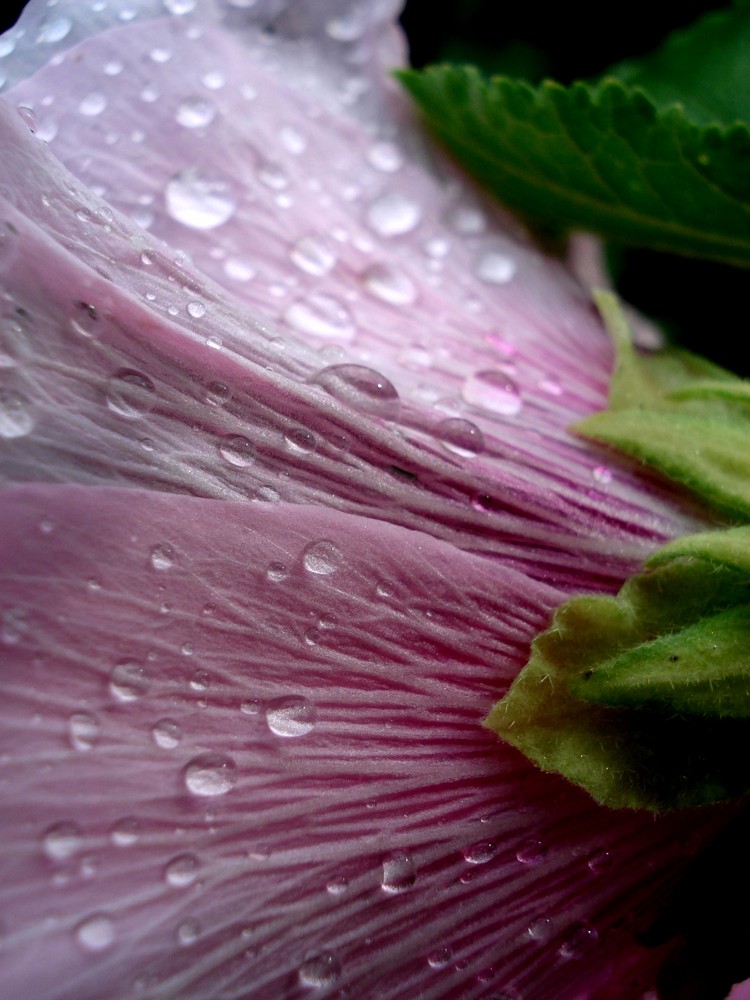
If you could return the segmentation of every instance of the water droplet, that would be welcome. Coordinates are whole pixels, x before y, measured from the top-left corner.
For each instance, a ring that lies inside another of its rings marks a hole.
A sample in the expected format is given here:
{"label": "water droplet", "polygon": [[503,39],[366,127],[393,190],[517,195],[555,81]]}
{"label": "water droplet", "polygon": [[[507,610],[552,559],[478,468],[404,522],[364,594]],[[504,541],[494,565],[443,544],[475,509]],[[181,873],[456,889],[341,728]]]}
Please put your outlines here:
{"label": "water droplet", "polygon": [[176,932],[176,937],[179,944],[185,948],[191,945],[200,937],[201,927],[199,921],[194,918],[189,918],[178,925]]}
{"label": "water droplet", "polygon": [[196,0],[164,0],[164,5],[167,10],[174,15],[181,15],[192,12],[195,8],[196,4]]}
{"label": "water droplet", "polygon": [[416,868],[410,856],[404,852],[398,850],[382,861],[382,870],[381,887],[384,892],[391,894],[397,894],[408,890],[416,883]]}
{"label": "water droplet", "polygon": [[298,696],[292,696],[273,700],[267,705],[265,715],[267,724],[271,732],[278,737],[287,738],[296,738],[308,734],[315,726],[317,713],[314,704],[304,697]]}
{"label": "water droplet", "polygon": [[468,863],[476,865],[488,863],[494,858],[497,851],[497,845],[491,841],[483,841],[474,844],[464,850],[464,858]]}
{"label": "water droplet", "polygon": [[245,467],[249,465],[253,462],[255,453],[253,444],[245,437],[240,435],[234,435],[223,438],[219,444],[219,452],[224,459],[230,464],[237,467]]}
{"label": "water droplet", "polygon": [[469,404],[503,416],[514,416],[520,411],[522,404],[520,393],[517,385],[510,377],[501,371],[493,370],[478,371],[466,379],[463,385],[462,394],[465,401]]}
{"label": "water droplet", "polygon": [[222,341],[219,337],[211,335],[206,340],[206,346],[214,350],[221,350],[223,346]]}
{"label": "water droplet", "polygon": [[303,333],[338,341],[350,341],[357,331],[351,313],[338,299],[324,294],[314,293],[307,298],[298,300],[291,304],[284,313],[284,320],[295,329]]}
{"label": "water droplet", "polygon": [[517,860],[522,864],[531,865],[537,864],[544,859],[547,853],[547,848],[541,841],[532,839],[528,841],[520,847],[516,853]]}
{"label": "water droplet", "polygon": [[397,391],[390,381],[377,371],[365,366],[349,364],[341,364],[325,368],[312,379],[313,384],[317,384],[336,399],[360,411],[388,420],[396,420],[400,410],[400,400]]}
{"label": "water droplet", "polygon": [[21,394],[12,390],[0,387],[0,438],[13,439],[27,435],[33,430],[35,422],[29,401]]}
{"label": "water droplet", "polygon": [[183,126],[190,129],[205,127],[213,121],[216,115],[216,106],[210,100],[197,96],[193,96],[184,100],[179,106],[176,113],[176,121]]}
{"label": "water droplet", "polygon": [[345,894],[349,887],[349,881],[343,876],[338,876],[329,880],[326,886],[326,890],[329,895],[336,897]]}
{"label": "water droplet", "polygon": [[377,141],[369,149],[367,155],[368,162],[376,169],[386,173],[392,173],[400,169],[403,164],[403,157],[399,148],[391,142],[385,141]]}
{"label": "water droplet", "polygon": [[118,662],[111,673],[109,687],[110,692],[119,702],[128,703],[134,701],[146,694],[150,685],[150,680],[143,666],[136,662],[127,660]]}
{"label": "water droplet", "polygon": [[565,959],[580,959],[591,953],[598,944],[599,936],[595,928],[585,922],[580,922],[572,927],[560,947],[558,954]]}
{"label": "water droplet", "polygon": [[103,94],[97,93],[92,93],[83,98],[79,105],[79,112],[85,116],[94,117],[102,113],[107,108],[107,99]]}
{"label": "water droplet", "polygon": [[289,179],[283,169],[279,164],[268,161],[261,161],[257,168],[257,175],[259,179],[265,186],[277,191],[286,189],[289,185]]}
{"label": "water droplet", "polygon": [[470,421],[460,418],[449,418],[440,422],[435,429],[435,433],[442,443],[448,450],[464,457],[472,457],[484,451],[484,438],[481,429]]}
{"label": "water droplet", "polygon": [[303,555],[303,563],[306,570],[310,573],[317,575],[329,575],[335,572],[343,561],[343,556],[340,550],[332,541],[322,540],[310,544],[306,548]]}
{"label": "water droplet", "polygon": [[299,970],[299,981],[302,986],[313,988],[319,988],[333,985],[338,979],[341,973],[341,964],[334,954],[328,952],[319,952],[305,959]]}
{"label": "water droplet", "polygon": [[477,235],[486,229],[486,220],[482,211],[476,206],[466,203],[462,203],[452,207],[447,214],[446,219],[447,224],[456,232],[465,236]]}
{"label": "water droplet", "polygon": [[118,847],[130,847],[137,843],[140,834],[138,821],[133,817],[126,817],[117,821],[112,828],[110,836],[113,844]]}
{"label": "water droplet", "polygon": [[108,408],[114,413],[126,419],[136,419],[140,418],[152,410],[156,402],[153,382],[146,376],[138,371],[130,370],[120,370],[108,381],[106,393],[106,400]]}
{"label": "water droplet", "polygon": [[100,724],[94,715],[86,713],[73,713],[68,720],[68,736],[70,744],[74,749],[85,752],[91,750],[99,737]]}
{"label": "water droplet", "polygon": [[175,552],[171,545],[165,544],[160,544],[152,548],[150,555],[150,564],[154,570],[165,571],[171,569],[174,563],[175,557]]}
{"label": "water droplet", "polygon": [[491,284],[504,284],[510,281],[516,273],[516,264],[513,259],[501,253],[493,251],[484,254],[476,264],[476,275],[484,281]]}
{"label": "water droplet", "polygon": [[45,17],[40,26],[37,36],[37,41],[41,43],[54,44],[64,39],[72,29],[73,23],[69,17],[62,15],[57,16],[49,16]]}
{"label": "water droplet", "polygon": [[115,934],[114,924],[111,918],[103,913],[96,913],[88,917],[78,925],[75,931],[76,940],[85,951],[95,953],[103,951],[110,947],[114,942]]}
{"label": "water droplet", "polygon": [[287,445],[291,450],[299,453],[308,454],[316,450],[317,444],[317,440],[314,434],[310,431],[304,428],[297,428],[285,434],[285,441]]}
{"label": "water droplet", "polygon": [[450,962],[452,958],[452,950],[446,947],[441,947],[430,953],[427,958],[427,961],[430,967],[434,969],[441,969],[446,967]]}
{"label": "water droplet", "polygon": [[180,727],[174,720],[165,718],[158,721],[152,728],[152,737],[156,745],[162,749],[170,750],[176,748],[179,744],[182,738],[182,732]]}
{"label": "water droplet", "polygon": [[403,272],[390,265],[384,264],[374,264],[367,268],[363,273],[362,277],[363,283],[369,292],[377,298],[394,305],[406,305],[411,304],[417,299],[417,288],[411,279]]}
{"label": "water droplet", "polygon": [[199,874],[200,864],[196,856],[191,854],[181,854],[170,860],[166,866],[164,872],[165,881],[170,885],[176,888],[186,888],[195,882]]}
{"label": "water droplet", "polygon": [[199,301],[190,301],[186,307],[189,315],[194,318],[201,318],[205,315],[206,309],[205,305]]}
{"label": "water droplet", "polygon": [[420,221],[421,215],[421,210],[418,204],[400,192],[390,192],[379,197],[372,202],[367,211],[367,220],[372,229],[381,236],[388,237],[406,234],[414,229]]}
{"label": "water droplet", "polygon": [[228,257],[223,266],[225,274],[232,280],[240,282],[245,282],[250,280],[256,275],[256,269],[249,261],[243,258],[235,257]]}
{"label": "water droplet", "polygon": [[314,276],[322,276],[330,272],[336,262],[336,256],[332,249],[324,242],[315,236],[306,236],[295,243],[290,252],[290,258],[295,265],[305,272]]}
{"label": "water droplet", "polygon": [[551,937],[553,933],[553,921],[548,917],[540,917],[532,920],[527,929],[527,934],[529,938],[535,941],[544,942],[548,941]]}
{"label": "water droplet", "polygon": [[207,671],[203,670],[197,670],[193,675],[190,681],[190,686],[192,690],[199,691],[204,691],[208,689],[210,685],[210,677]]}
{"label": "water droplet", "polygon": [[36,133],[38,129],[38,122],[37,117],[32,108],[20,104],[16,109],[19,116],[32,134]]}
{"label": "water droplet", "polygon": [[613,476],[611,469],[603,465],[597,465],[592,471],[592,475],[595,481],[603,485],[607,485],[611,483]]}
{"label": "water droplet", "polygon": [[190,793],[199,797],[214,797],[226,794],[236,786],[238,778],[237,766],[233,759],[227,755],[210,753],[206,753],[194,758],[185,768],[185,784]]}
{"label": "water droplet", "polygon": [[610,852],[602,849],[593,852],[589,857],[587,863],[589,870],[595,874],[599,874],[611,868],[613,860]]}
{"label": "water droplet", "polygon": [[64,861],[71,857],[81,849],[82,843],[82,835],[79,827],[71,822],[60,822],[49,828],[43,836],[43,850],[47,857],[54,862]]}
{"label": "water droplet", "polygon": [[284,581],[288,576],[288,569],[286,565],[280,562],[273,562],[266,568],[266,576],[269,581],[276,583]]}
{"label": "water droplet", "polygon": [[201,177],[191,168],[177,174],[166,184],[165,197],[167,211],[175,220],[191,228],[202,230],[210,230],[227,222],[233,215],[236,205],[228,184],[224,180]]}
{"label": "water droplet", "polygon": [[291,126],[282,126],[279,131],[279,138],[282,145],[286,150],[294,155],[300,155],[307,147],[307,141],[303,135]]}
{"label": "water droplet", "polygon": [[388,581],[380,580],[376,586],[376,593],[378,597],[385,599],[393,598],[395,592],[392,584]]}
{"label": "water droplet", "polygon": [[231,398],[232,394],[231,390],[226,384],[216,381],[208,384],[205,389],[205,401],[209,404],[215,406],[224,406]]}

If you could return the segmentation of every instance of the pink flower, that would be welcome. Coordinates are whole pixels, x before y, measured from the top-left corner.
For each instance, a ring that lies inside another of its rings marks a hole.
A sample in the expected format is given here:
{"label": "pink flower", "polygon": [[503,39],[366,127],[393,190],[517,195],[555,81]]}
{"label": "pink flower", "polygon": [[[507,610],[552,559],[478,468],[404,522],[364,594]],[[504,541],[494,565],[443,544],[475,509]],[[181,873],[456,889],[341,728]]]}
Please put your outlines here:
{"label": "pink flower", "polygon": [[669,887],[722,820],[718,812],[660,817],[607,811],[557,777],[538,772],[480,725],[524,662],[530,641],[565,595],[582,590],[612,591],[658,542],[703,523],[664,487],[567,433],[569,423],[603,405],[612,353],[586,293],[560,265],[542,257],[514,222],[488,203],[418,134],[406,103],[384,72],[404,58],[392,1],[197,0],[81,5],[63,0],[52,8],[33,2],[20,26],[0,40],[2,166],[0,176],[0,401],[2,698],[0,704],[3,953],[0,993],[14,1000],[224,1000],[308,996],[629,1000],[649,993],[666,951],[637,943]]}

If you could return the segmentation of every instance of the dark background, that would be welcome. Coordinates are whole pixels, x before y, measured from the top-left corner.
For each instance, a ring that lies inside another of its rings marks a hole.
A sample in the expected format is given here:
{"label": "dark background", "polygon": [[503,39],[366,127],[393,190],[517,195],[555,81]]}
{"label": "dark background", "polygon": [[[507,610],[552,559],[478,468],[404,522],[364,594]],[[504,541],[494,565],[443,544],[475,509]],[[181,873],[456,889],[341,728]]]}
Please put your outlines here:
{"label": "dark background", "polygon": [[[728,5],[720,0],[686,0],[678,7],[649,0],[630,0],[626,5],[606,4],[598,21],[592,20],[589,5],[574,1],[564,4],[502,3],[497,0],[450,0],[438,6],[434,0],[408,0],[401,20],[409,39],[412,63],[418,67],[437,60],[472,61],[486,70],[524,77],[535,83],[546,76],[566,83],[578,78],[595,78],[616,61],[649,53],[675,28],[689,24],[702,13]],[[741,349],[746,323],[746,272],[719,265],[611,245],[608,259],[620,294],[662,323],[672,341],[702,353],[746,377],[750,371]],[[0,15],[1,29],[11,24],[24,4],[10,3]]]}

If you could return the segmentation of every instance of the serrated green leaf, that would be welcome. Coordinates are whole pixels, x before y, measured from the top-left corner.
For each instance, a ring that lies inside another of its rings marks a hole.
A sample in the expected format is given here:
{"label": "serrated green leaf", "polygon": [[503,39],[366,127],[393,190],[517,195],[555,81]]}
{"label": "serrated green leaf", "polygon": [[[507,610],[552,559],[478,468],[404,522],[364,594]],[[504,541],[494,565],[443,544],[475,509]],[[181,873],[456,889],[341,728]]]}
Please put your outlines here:
{"label": "serrated green leaf", "polygon": [[[545,770],[556,771],[588,790],[598,801],[613,807],[662,809],[698,805],[736,797],[750,791],[750,762],[745,750],[750,734],[750,719],[721,716],[732,698],[731,685],[740,691],[750,684],[750,661],[746,658],[750,576],[714,558],[722,547],[741,563],[747,556],[748,535],[739,536],[730,531],[716,534],[731,536],[717,546],[704,538],[691,544],[694,551],[711,554],[709,559],[674,550],[663,562],[628,580],[617,597],[576,597],[557,610],[550,629],[535,639],[528,663],[504,699],[497,703],[484,723]],[[593,678],[618,662],[652,674],[650,696],[656,687],[660,696],[634,700],[615,706],[583,700],[578,693]],[[680,669],[680,656],[699,663],[701,649],[711,644],[711,629],[723,651],[733,658],[713,665],[726,679],[726,692],[711,706],[710,678],[704,676],[690,699],[683,684],[678,693],[682,708],[669,701],[667,672]],[[703,713],[697,705],[703,698],[711,713]],[[657,676],[656,661],[664,668]]]}
{"label": "serrated green leaf", "polygon": [[546,224],[587,229],[624,242],[750,267],[750,129],[745,125],[698,124],[680,106],[660,108],[642,91],[612,78],[593,85],[578,82],[567,88],[548,80],[537,87],[501,76],[486,79],[473,67],[441,65],[418,71],[404,71],[398,75],[419,106],[428,125],[466,167],[503,202]]}

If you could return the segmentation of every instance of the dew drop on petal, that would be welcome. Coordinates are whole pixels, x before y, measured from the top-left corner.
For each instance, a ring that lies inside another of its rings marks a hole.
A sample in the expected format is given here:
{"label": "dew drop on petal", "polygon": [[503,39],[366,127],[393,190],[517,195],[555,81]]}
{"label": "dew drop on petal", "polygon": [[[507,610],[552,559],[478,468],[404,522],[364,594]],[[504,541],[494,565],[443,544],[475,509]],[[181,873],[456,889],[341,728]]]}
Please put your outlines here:
{"label": "dew drop on petal", "polygon": [[440,422],[435,429],[435,433],[446,449],[463,457],[472,457],[481,453],[484,449],[484,439],[481,429],[470,421],[460,418],[449,418]]}
{"label": "dew drop on petal", "polygon": [[165,8],[171,13],[178,16],[192,12],[196,6],[196,0],[163,0]]}
{"label": "dew drop on petal", "polygon": [[152,729],[152,737],[155,744],[161,749],[170,750],[176,748],[179,744],[182,738],[182,732],[180,726],[172,719],[164,718],[155,723]]}
{"label": "dew drop on petal", "polygon": [[139,419],[152,410],[155,404],[154,386],[152,381],[142,373],[132,370],[121,370],[109,379],[106,392],[106,402],[109,409],[114,413],[126,419]]}
{"label": "dew drop on petal", "polygon": [[312,236],[306,236],[296,242],[290,252],[290,260],[303,271],[314,276],[322,276],[330,272],[336,262],[336,256],[332,249],[319,238]]}
{"label": "dew drop on petal", "polygon": [[195,882],[199,874],[200,864],[194,854],[181,854],[171,859],[167,864],[164,870],[164,878],[168,885],[177,888],[186,888]]}
{"label": "dew drop on petal", "polygon": [[598,944],[599,936],[595,928],[584,922],[580,922],[570,929],[558,952],[563,959],[580,959],[590,954]]}
{"label": "dew drop on petal", "polygon": [[181,946],[187,947],[193,944],[200,936],[201,928],[199,921],[194,918],[189,918],[178,925],[176,932],[176,939]]}
{"label": "dew drop on petal", "polygon": [[237,765],[233,759],[227,755],[211,753],[206,753],[198,756],[189,762],[185,769],[184,776],[186,788],[193,795],[199,797],[215,797],[225,795],[236,786],[238,779]]}
{"label": "dew drop on petal", "polygon": [[314,434],[310,431],[304,428],[295,428],[287,433],[285,436],[286,443],[291,450],[300,454],[308,454],[316,450],[317,444],[317,440]]}
{"label": "dew drop on petal", "polygon": [[368,162],[376,169],[385,173],[392,173],[400,169],[403,164],[403,156],[399,148],[393,143],[386,141],[377,141],[369,149],[367,155]]}
{"label": "dew drop on petal", "polygon": [[400,410],[400,400],[397,390],[385,376],[366,366],[350,364],[342,364],[328,367],[319,372],[311,381],[322,388],[336,399],[362,412],[388,420],[396,420]]}
{"label": "dew drop on petal", "polygon": [[540,942],[547,942],[551,937],[554,931],[552,918],[547,917],[538,917],[531,921],[527,929],[527,935],[532,940]]}
{"label": "dew drop on petal", "polygon": [[13,390],[0,387],[0,438],[13,439],[28,435],[34,428],[35,422],[29,402],[23,395]]}
{"label": "dew drop on petal", "polygon": [[298,977],[301,985],[310,988],[319,988],[331,986],[339,979],[342,969],[340,961],[331,952],[320,952],[307,957],[299,969]]}
{"label": "dew drop on petal", "polygon": [[114,923],[110,917],[103,913],[97,913],[89,916],[76,927],[75,937],[79,945],[87,952],[96,953],[106,950],[113,944],[115,937]]}
{"label": "dew drop on petal", "polygon": [[590,871],[594,874],[599,874],[606,871],[612,867],[613,859],[611,853],[603,849],[592,852],[587,861],[587,865]]}
{"label": "dew drop on petal", "polygon": [[107,108],[107,99],[103,94],[97,93],[91,93],[82,99],[79,105],[79,112],[85,116],[90,117],[95,117],[102,113]]}
{"label": "dew drop on petal", "polygon": [[374,297],[394,305],[410,305],[417,299],[417,290],[413,281],[403,272],[390,265],[381,263],[371,265],[362,273],[362,280],[365,287]]}
{"label": "dew drop on petal", "polygon": [[330,575],[338,569],[343,559],[341,551],[332,541],[322,540],[311,543],[305,548],[303,556],[303,563],[306,570],[310,573],[316,575]]}
{"label": "dew drop on petal", "polygon": [[406,234],[414,229],[421,219],[421,210],[418,204],[400,192],[390,192],[375,199],[369,206],[367,212],[367,221],[371,228],[380,236],[389,237]]}
{"label": "dew drop on petal", "polygon": [[170,179],[165,188],[165,200],[168,213],[175,220],[191,228],[199,230],[210,230],[227,222],[234,213],[236,205],[228,185],[224,180],[201,177],[193,169],[180,172]]}
{"label": "dew drop on petal", "polygon": [[290,696],[272,701],[267,705],[265,715],[268,728],[274,735],[284,738],[295,738],[303,736],[310,732],[314,727],[316,722],[316,710],[314,704],[304,697],[298,696]]}
{"label": "dew drop on petal", "polygon": [[302,333],[337,341],[350,341],[357,331],[351,313],[337,298],[315,292],[307,298],[297,300],[286,309],[283,318],[291,326]]}
{"label": "dew drop on petal", "polygon": [[133,817],[126,817],[117,821],[113,826],[110,834],[112,842],[115,846],[124,848],[132,846],[136,844],[139,838],[140,833],[138,821]]}
{"label": "dew drop on petal", "polygon": [[225,384],[221,382],[215,381],[209,383],[205,389],[205,401],[211,405],[219,407],[225,405],[231,399],[232,393],[231,389]]}
{"label": "dew drop on petal", "polygon": [[444,968],[450,963],[452,956],[451,949],[444,947],[436,949],[428,955],[427,960],[428,965],[434,969],[440,969]]}
{"label": "dew drop on petal", "polygon": [[528,865],[533,865],[538,863],[543,860],[547,852],[547,848],[539,840],[529,840],[520,847],[516,853],[516,858],[520,863]]}
{"label": "dew drop on petal", "polygon": [[413,861],[409,855],[401,851],[397,851],[385,858],[382,865],[381,889],[388,894],[397,894],[408,890],[416,883],[416,869]]}
{"label": "dew drop on petal", "polygon": [[273,562],[266,568],[266,576],[269,581],[276,583],[284,581],[288,576],[289,571],[286,565],[280,562]]}
{"label": "dew drop on petal", "polygon": [[16,110],[20,117],[24,122],[30,132],[34,135],[38,130],[38,121],[35,113],[32,108],[23,105],[19,105]]}
{"label": "dew drop on petal", "polygon": [[50,44],[54,44],[65,39],[73,27],[73,21],[67,16],[61,15],[59,16],[49,16],[45,17],[40,26],[37,36],[37,42]]}
{"label": "dew drop on petal", "polygon": [[110,676],[109,691],[118,702],[127,703],[135,701],[147,693],[150,684],[150,680],[144,667],[135,661],[123,660],[116,664]]}
{"label": "dew drop on petal", "polygon": [[72,822],[60,822],[47,829],[43,836],[43,849],[46,856],[51,860],[57,862],[65,861],[79,851],[82,845],[82,836],[80,828]]}
{"label": "dew drop on petal", "polygon": [[515,382],[505,373],[495,370],[484,370],[469,376],[465,381],[462,388],[462,395],[465,402],[476,407],[504,416],[515,416],[521,409],[522,401],[519,389]]}
{"label": "dew drop on petal", "polygon": [[343,895],[348,890],[349,884],[347,879],[343,876],[338,876],[328,880],[326,887],[328,894],[335,897]]}
{"label": "dew drop on petal", "polygon": [[253,445],[246,437],[239,435],[234,435],[223,438],[219,444],[219,454],[230,464],[237,467],[245,467],[249,465],[253,462],[255,453]]}
{"label": "dew drop on petal", "polygon": [[84,752],[92,749],[99,737],[100,725],[96,717],[88,713],[73,713],[68,719],[68,738],[71,746],[76,750]]}
{"label": "dew drop on petal", "polygon": [[205,127],[213,121],[216,115],[216,107],[211,101],[199,96],[186,98],[179,106],[176,113],[176,120],[181,125],[190,129]]}
{"label": "dew drop on petal", "polygon": [[516,264],[514,260],[506,255],[494,251],[490,251],[481,256],[476,266],[476,273],[479,278],[490,284],[504,284],[510,281],[516,273]]}
{"label": "dew drop on petal", "polygon": [[194,318],[201,318],[205,315],[206,309],[205,305],[198,300],[189,302],[186,308],[189,315]]}
{"label": "dew drop on petal", "polygon": [[170,569],[173,565],[175,557],[174,549],[169,544],[160,544],[152,548],[150,555],[150,564],[153,569],[160,571],[165,571]]}
{"label": "dew drop on petal", "polygon": [[464,850],[464,858],[468,863],[476,865],[487,863],[493,859],[497,851],[497,845],[491,841],[483,841],[474,844]]}
{"label": "dew drop on petal", "polygon": [[602,485],[609,485],[612,481],[613,475],[611,469],[603,465],[597,465],[592,471],[592,476],[596,482]]}

